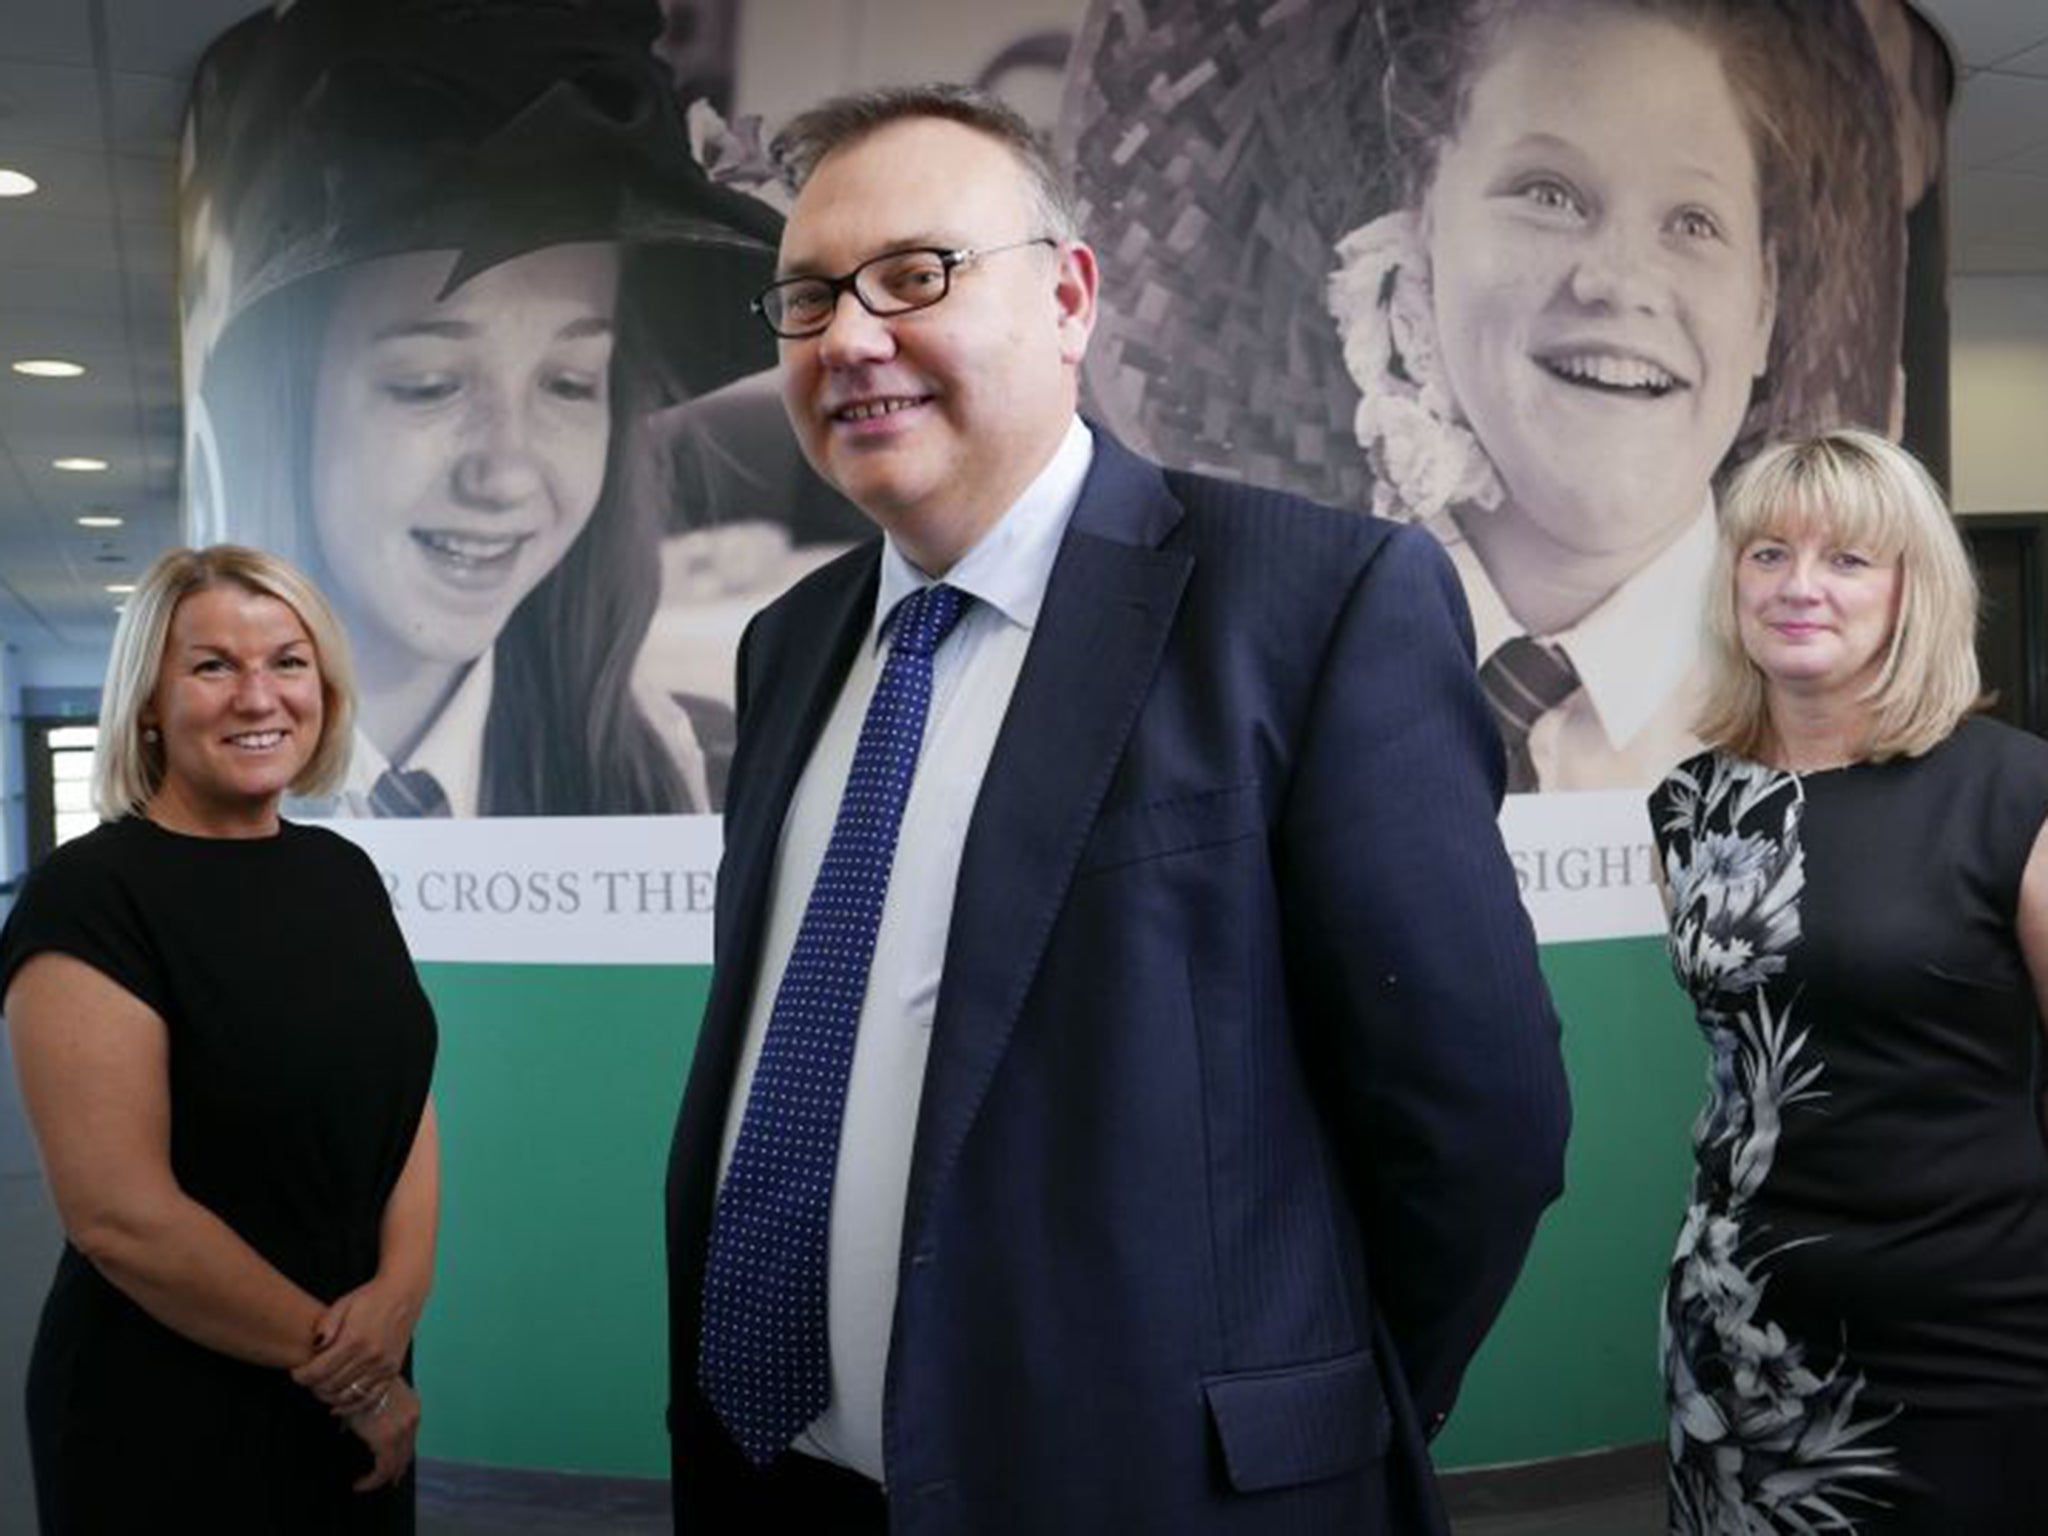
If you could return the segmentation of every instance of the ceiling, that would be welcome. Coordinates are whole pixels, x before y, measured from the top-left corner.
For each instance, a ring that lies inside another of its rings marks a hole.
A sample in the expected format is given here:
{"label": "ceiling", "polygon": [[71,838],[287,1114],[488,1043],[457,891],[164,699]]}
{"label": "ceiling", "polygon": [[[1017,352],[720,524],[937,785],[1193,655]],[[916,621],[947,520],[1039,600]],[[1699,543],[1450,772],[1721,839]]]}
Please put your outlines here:
{"label": "ceiling", "polygon": [[2038,0],[1915,0],[1918,9],[1942,31],[1959,63],[1961,79],[1950,125],[1951,274],[2048,273],[2048,8]]}
{"label": "ceiling", "polygon": [[[53,355],[84,363],[84,378],[41,382],[0,370],[0,638],[21,650],[101,652],[111,632],[113,598],[104,591],[180,536],[177,495],[181,435],[175,326],[173,191],[176,143],[185,86],[208,42],[260,5],[257,0],[0,0],[0,163],[35,175],[42,189],[31,197],[0,200],[0,362]],[[1953,273],[2048,273],[2048,9],[2037,0],[1918,0],[1955,52],[1964,75],[1950,132]],[[103,507],[127,520],[117,532],[95,533],[76,526],[78,514]],[[68,454],[103,458],[112,466],[101,474],[65,474],[50,462]]]}
{"label": "ceiling", "polygon": [[[209,41],[260,5],[248,0],[0,0],[0,163],[35,176],[41,189],[29,197],[0,200],[0,637],[24,648],[104,647],[111,631],[113,601],[103,586],[135,573],[159,549],[179,539],[177,492],[181,440],[174,299],[174,155],[187,83]],[[82,378],[39,382],[3,369],[15,359],[51,355],[85,364]],[[127,520],[111,536],[90,533],[75,524],[77,514],[104,506]],[[103,458],[111,468],[95,475],[60,472],[50,462],[68,454]]]}

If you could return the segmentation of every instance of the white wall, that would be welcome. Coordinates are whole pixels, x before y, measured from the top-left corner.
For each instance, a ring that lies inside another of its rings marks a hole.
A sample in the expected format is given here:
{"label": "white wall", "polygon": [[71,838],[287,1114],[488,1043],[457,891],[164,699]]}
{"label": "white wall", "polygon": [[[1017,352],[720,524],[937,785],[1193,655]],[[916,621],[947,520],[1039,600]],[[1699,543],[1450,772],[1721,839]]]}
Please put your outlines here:
{"label": "white wall", "polygon": [[33,647],[9,642],[0,648],[0,884],[20,875],[25,857],[25,787],[22,726],[24,688],[98,688],[103,680],[106,661],[105,647]]}
{"label": "white wall", "polygon": [[1984,275],[1953,277],[1949,290],[1951,317],[1951,423],[1954,503],[1961,512],[2048,512],[2048,275]]}
{"label": "white wall", "polygon": [[83,687],[98,688],[103,682],[107,659],[106,646],[48,647],[10,646],[8,673],[11,701],[18,701],[20,689],[35,687],[62,688]]}

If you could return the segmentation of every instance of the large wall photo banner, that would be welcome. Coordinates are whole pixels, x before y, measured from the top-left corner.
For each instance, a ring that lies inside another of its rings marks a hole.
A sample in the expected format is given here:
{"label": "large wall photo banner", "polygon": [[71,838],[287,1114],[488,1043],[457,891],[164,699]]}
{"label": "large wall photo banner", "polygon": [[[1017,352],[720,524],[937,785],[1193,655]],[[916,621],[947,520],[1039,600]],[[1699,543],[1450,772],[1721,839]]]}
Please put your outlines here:
{"label": "large wall photo banner", "polygon": [[1008,94],[1073,166],[1104,271],[1103,315],[1083,381],[1091,417],[1149,455],[1430,526],[1460,571],[1512,769],[1504,826],[1540,935],[1553,942],[1656,931],[1644,795],[1687,752],[1716,485],[1768,434],[1843,421],[1876,427],[1946,461],[1938,178],[1946,83],[1937,43],[1898,0],[1015,0],[961,14],[929,0],[770,6],[727,0],[293,0],[228,33],[203,63],[189,115],[182,206],[188,497],[193,538],[252,541],[300,559],[334,599],[354,640],[364,699],[353,773],[341,796],[300,813],[331,817],[375,852],[418,952],[435,960],[703,962],[732,729],[732,653],[749,614],[867,527],[804,467],[778,411],[771,340],[746,309],[771,270],[784,197],[768,147],[782,118],[831,90],[938,74]]}
{"label": "large wall photo banner", "polygon": [[[182,211],[189,519],[195,540],[234,539],[287,553],[315,575],[349,629],[362,697],[350,777],[337,796],[293,810],[336,821],[377,857],[416,953],[429,960],[706,962],[720,809],[733,742],[731,659],[744,618],[810,560],[821,529],[846,539],[820,489],[762,485],[700,453],[685,405],[772,364],[772,341],[746,307],[771,272],[781,216],[766,200],[713,183],[663,55],[663,17],[651,0],[448,4],[425,0],[301,0],[252,19],[222,39],[203,61],[188,120]],[[724,413],[751,422],[776,408],[774,393],[752,390]]]}
{"label": "large wall photo banner", "polygon": [[[1169,462],[1241,476],[1432,528],[1446,545],[1471,603],[1483,680],[1511,757],[1504,827],[1539,934],[1554,941],[1662,931],[1643,796],[1698,744],[1691,727],[1716,484],[1767,436],[1850,422],[1888,433],[1929,422],[1939,441],[1915,445],[1945,462],[1945,373],[1910,377],[1902,367],[1908,325],[1946,349],[1942,312],[1908,316],[1908,216],[1934,196],[1946,90],[1938,43],[1893,0],[1381,0],[1360,4],[1254,4],[1241,0],[1102,0],[1088,10],[1070,70],[1059,141],[1076,168],[1105,272],[1104,314],[1087,372],[1097,410],[1125,440]],[[1940,271],[1914,285],[1939,298]]]}
{"label": "large wall photo banner", "polygon": [[1853,420],[1901,437],[1938,468],[1947,461],[1940,164],[1949,75],[1941,46],[1901,0],[281,0],[219,39],[196,75],[180,175],[189,537],[260,543],[303,562],[338,605],[356,648],[364,698],[352,780],[335,800],[299,807],[366,845],[382,870],[438,1014],[448,1221],[420,1354],[428,1456],[504,1467],[663,1475],[661,1169],[707,988],[721,809],[733,784],[733,655],[752,613],[871,528],[805,467],[782,415],[772,339],[746,305],[772,274],[785,197],[770,146],[788,116],[842,90],[935,79],[977,82],[1013,104],[1073,166],[1105,285],[1082,388],[1089,419],[1148,455],[1430,527],[1464,576],[1481,664],[1518,638],[1564,666],[1570,685],[1518,735],[1516,694],[1500,701],[1516,767],[1504,823],[1561,1018],[1576,1115],[1566,1188],[1434,1454],[1447,1468],[1516,1462],[1653,1441],[1666,1431],[1652,1320],[1686,1186],[1703,1053],[1655,930],[1646,793],[1691,744],[1685,727],[1713,506],[1728,471],[1772,431]]}

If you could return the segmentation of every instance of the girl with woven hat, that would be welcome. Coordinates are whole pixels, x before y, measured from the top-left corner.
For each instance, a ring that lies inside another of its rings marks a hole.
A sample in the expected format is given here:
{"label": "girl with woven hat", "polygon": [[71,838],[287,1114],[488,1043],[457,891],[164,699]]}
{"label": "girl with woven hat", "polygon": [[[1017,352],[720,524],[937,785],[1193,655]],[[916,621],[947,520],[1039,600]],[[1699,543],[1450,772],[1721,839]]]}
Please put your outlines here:
{"label": "girl with woven hat", "polygon": [[[1406,0],[1297,8],[1268,26],[1232,0],[1157,0],[1140,8],[1097,6],[1083,32],[1065,118],[1097,245],[1115,252],[1089,384],[1110,425],[1170,462],[1230,472],[1431,526],[1449,546],[1471,602],[1488,691],[1508,750],[1511,791],[1646,787],[1695,746],[1697,622],[1712,545],[1713,483],[1766,432],[1812,422],[1893,425],[1904,290],[1900,179],[1885,80],[1853,0]],[[1228,37],[1229,71],[1201,65]]]}

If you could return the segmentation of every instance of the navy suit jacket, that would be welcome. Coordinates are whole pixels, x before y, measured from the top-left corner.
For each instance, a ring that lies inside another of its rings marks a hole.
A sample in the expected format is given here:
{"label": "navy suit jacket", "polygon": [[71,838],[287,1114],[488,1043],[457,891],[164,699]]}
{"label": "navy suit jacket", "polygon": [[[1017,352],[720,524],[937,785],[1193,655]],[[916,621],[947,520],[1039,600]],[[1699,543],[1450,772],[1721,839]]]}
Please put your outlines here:
{"label": "navy suit jacket", "polygon": [[[1449,564],[1427,532],[1150,465],[1097,431],[1096,452],[970,822],[958,880],[909,1183],[883,1418],[892,1531],[965,1535],[1441,1532],[1424,1442],[1513,1283],[1541,1210],[1559,1191],[1568,1112],[1555,1020],[1497,826],[1502,754],[1473,674],[1468,616]],[[780,835],[793,788],[873,615],[878,540],[817,571],[756,618],[740,651],[740,732],[727,802],[713,985],[673,1145],[668,1186],[673,1441],[679,1528],[721,1530],[751,1476],[695,1387],[701,1282],[720,1145],[757,971]]]}

